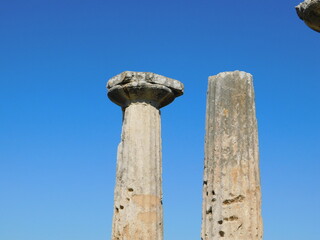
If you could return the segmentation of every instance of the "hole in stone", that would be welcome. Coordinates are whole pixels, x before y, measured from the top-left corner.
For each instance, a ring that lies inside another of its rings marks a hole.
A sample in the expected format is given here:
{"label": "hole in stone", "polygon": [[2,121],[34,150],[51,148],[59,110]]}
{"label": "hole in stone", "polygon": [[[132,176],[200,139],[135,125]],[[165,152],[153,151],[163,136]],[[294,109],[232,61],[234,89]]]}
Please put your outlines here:
{"label": "hole in stone", "polygon": [[203,185],[207,185],[207,181],[203,181]]}
{"label": "hole in stone", "polygon": [[130,198],[126,198],[128,202],[129,200],[130,202]]}
{"label": "hole in stone", "polygon": [[224,237],[225,233],[223,231],[219,231],[219,235],[222,237]]}
{"label": "hole in stone", "polygon": [[240,195],[232,199],[225,199],[227,200],[223,201],[223,204],[227,204],[226,205],[239,202],[241,202],[246,198],[242,195]]}
{"label": "hole in stone", "polygon": [[206,214],[212,214],[212,207],[210,207],[206,212]]}
{"label": "hole in stone", "polygon": [[232,216],[230,217],[229,218],[230,221],[238,220],[238,217],[236,216]]}
{"label": "hole in stone", "polygon": [[116,206],[115,209],[117,214],[119,211],[119,210]]}
{"label": "hole in stone", "polygon": [[212,195],[215,195],[215,191],[213,189],[212,191]]}
{"label": "hole in stone", "polygon": [[129,193],[130,192],[133,192],[134,191],[133,188],[128,188]]}
{"label": "hole in stone", "polygon": [[222,224],[223,222],[223,220],[219,220],[218,223],[218,224]]}
{"label": "hole in stone", "polygon": [[207,197],[208,196],[208,192],[206,192]]}
{"label": "hole in stone", "polygon": [[124,206],[120,205],[120,209],[124,209]]}
{"label": "hole in stone", "polygon": [[217,200],[214,198],[213,197],[212,202],[215,202]]}

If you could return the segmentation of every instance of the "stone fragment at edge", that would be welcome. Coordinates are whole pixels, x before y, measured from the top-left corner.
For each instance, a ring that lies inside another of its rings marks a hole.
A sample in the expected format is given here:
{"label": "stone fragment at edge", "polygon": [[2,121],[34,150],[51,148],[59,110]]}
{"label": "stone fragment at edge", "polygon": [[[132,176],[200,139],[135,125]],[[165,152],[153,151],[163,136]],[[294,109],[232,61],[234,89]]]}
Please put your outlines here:
{"label": "stone fragment at edge", "polygon": [[298,15],[300,19],[304,21],[306,25],[310,27],[312,29],[318,32],[320,32],[320,0],[306,0],[295,7]]}

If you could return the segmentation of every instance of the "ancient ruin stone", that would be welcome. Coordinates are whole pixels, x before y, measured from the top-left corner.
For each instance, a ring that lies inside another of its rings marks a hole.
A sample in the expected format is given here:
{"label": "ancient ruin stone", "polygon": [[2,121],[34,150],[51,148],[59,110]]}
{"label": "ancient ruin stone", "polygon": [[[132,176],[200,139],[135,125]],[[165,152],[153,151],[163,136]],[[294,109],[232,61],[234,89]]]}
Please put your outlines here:
{"label": "ancient ruin stone", "polygon": [[203,188],[202,231],[201,235],[203,240],[213,240],[217,239],[232,240],[261,240],[263,232],[261,213],[261,201],[257,128],[252,75],[239,71],[234,72],[225,72],[209,78],[207,97],[206,124],[205,161]]}
{"label": "ancient ruin stone", "polygon": [[132,72],[126,71],[110,79],[107,85],[109,98],[123,108],[123,121],[121,141],[118,147],[118,156],[117,163],[116,184],[114,196],[114,210],[112,234],[112,240],[163,240],[162,184],[162,164],[161,141],[161,121],[159,108],[167,105],[172,102],[175,98],[183,94],[183,84],[176,80],[152,73],[138,72]]}
{"label": "ancient ruin stone", "polygon": [[126,71],[110,79],[107,84],[108,92],[108,97],[115,103],[123,107],[126,107],[132,103],[140,102],[144,102],[149,103],[155,107],[160,108],[165,106],[169,104],[177,97],[183,94],[183,89],[184,87],[182,83],[176,80],[169,78],[156,74],[148,72],[138,72]]}
{"label": "ancient ruin stone", "polygon": [[298,5],[296,8],[297,13],[300,18],[301,19],[312,29],[318,32],[320,32],[320,0],[306,0]]}

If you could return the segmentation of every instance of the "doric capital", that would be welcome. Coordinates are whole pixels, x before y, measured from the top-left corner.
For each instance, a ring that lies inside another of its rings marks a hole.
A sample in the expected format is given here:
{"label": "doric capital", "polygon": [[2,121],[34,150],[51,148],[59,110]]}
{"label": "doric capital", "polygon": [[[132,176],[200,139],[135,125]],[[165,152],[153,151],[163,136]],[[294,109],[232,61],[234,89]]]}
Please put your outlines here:
{"label": "doric capital", "polygon": [[296,5],[296,10],[299,17],[312,29],[318,32],[320,32],[320,0],[306,0],[297,6]]}
{"label": "doric capital", "polygon": [[182,83],[176,80],[169,78],[156,74],[148,72],[139,72],[125,71],[111,78],[107,83],[108,95],[111,101],[122,107],[126,107],[132,103],[137,102],[145,102],[150,104],[158,108],[164,107],[169,104],[177,97],[183,94],[184,87]]}

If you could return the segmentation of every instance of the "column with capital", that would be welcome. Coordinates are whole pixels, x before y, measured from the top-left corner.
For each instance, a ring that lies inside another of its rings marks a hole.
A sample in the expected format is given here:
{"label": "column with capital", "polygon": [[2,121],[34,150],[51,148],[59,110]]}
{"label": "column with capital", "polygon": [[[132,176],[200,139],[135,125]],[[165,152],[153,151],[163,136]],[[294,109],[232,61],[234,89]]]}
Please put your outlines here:
{"label": "column with capital", "polygon": [[123,121],[121,141],[118,147],[116,182],[114,197],[114,209],[112,233],[112,240],[163,240],[162,185],[162,164],[161,141],[161,122],[159,109],[169,104],[177,97],[183,94],[183,84],[176,80],[152,73],[142,72],[134,72],[126,71],[110,79],[107,84],[108,96],[110,100],[122,107],[123,113]]}

